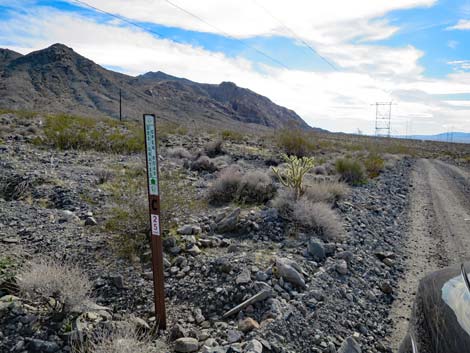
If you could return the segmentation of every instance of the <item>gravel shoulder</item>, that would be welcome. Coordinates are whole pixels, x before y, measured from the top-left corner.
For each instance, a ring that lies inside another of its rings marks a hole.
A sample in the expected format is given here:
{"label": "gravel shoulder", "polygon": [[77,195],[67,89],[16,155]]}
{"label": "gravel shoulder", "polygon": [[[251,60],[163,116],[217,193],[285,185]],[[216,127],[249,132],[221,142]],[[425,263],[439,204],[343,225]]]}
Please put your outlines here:
{"label": "gravel shoulder", "polygon": [[411,181],[413,188],[411,195],[409,217],[409,230],[405,250],[407,256],[405,276],[400,283],[398,292],[390,316],[395,324],[395,329],[391,337],[392,348],[396,350],[402,338],[405,334],[415,294],[419,281],[425,274],[446,266],[459,263],[470,258],[470,192],[469,173],[465,170],[441,161],[421,159],[414,166],[411,176]]}

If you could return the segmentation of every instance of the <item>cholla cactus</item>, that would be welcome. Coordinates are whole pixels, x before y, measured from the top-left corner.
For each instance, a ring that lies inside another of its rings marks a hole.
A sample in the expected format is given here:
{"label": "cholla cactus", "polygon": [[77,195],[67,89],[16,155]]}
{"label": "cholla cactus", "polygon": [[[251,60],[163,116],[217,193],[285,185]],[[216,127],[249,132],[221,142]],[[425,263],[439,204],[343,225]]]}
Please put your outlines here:
{"label": "cholla cactus", "polygon": [[314,167],[314,157],[303,157],[299,158],[295,156],[287,156],[286,154],[282,154],[283,157],[287,164],[287,168],[283,173],[277,168],[271,167],[276,176],[278,177],[281,184],[287,187],[293,188],[297,199],[302,195],[303,191],[303,179],[304,175]]}

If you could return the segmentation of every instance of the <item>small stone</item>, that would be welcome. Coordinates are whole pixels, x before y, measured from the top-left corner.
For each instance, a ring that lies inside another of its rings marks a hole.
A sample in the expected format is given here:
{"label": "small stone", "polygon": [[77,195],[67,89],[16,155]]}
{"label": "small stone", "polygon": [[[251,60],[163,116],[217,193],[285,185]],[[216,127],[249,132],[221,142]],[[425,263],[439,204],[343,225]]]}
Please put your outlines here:
{"label": "small stone", "polygon": [[251,280],[251,278],[249,270],[245,268],[246,269],[243,269],[241,273],[237,276],[236,280],[236,284],[246,284],[250,282]]}
{"label": "small stone", "polygon": [[199,255],[202,251],[200,249],[197,245],[193,245],[192,247],[186,250],[190,255],[195,256]]}
{"label": "small stone", "polygon": [[34,352],[49,353],[53,353],[59,350],[59,346],[54,342],[45,341],[38,339],[32,339],[29,344],[29,347],[30,351]]}
{"label": "small stone", "polygon": [[174,341],[178,339],[186,336],[187,334],[183,327],[181,325],[177,324],[170,329],[169,335],[169,339],[170,341]]}
{"label": "small stone", "polygon": [[348,266],[346,261],[342,259],[337,262],[335,267],[337,272],[340,274],[345,275],[348,273]]}
{"label": "small stone", "polygon": [[325,248],[323,243],[316,239],[310,239],[307,245],[307,249],[308,253],[312,256],[314,260],[319,261],[320,261],[326,258]]}
{"label": "small stone", "polygon": [[276,258],[276,267],[279,274],[283,279],[299,287],[304,288],[306,287],[304,278],[302,274],[297,270],[300,270],[300,266],[298,264],[291,260],[283,258]]}
{"label": "small stone", "polygon": [[85,220],[85,225],[88,226],[93,226],[98,224],[96,220],[94,219],[96,218],[91,217],[87,217]]}
{"label": "small stone", "polygon": [[193,234],[197,235],[201,233],[202,231],[201,227],[197,225],[193,225],[192,228],[192,234]]}
{"label": "small stone", "polygon": [[148,325],[146,321],[140,318],[135,316],[131,316],[130,321],[131,323],[135,324],[135,325],[138,330],[142,330],[142,329],[146,330],[150,330],[151,329],[149,325]]}
{"label": "small stone", "polygon": [[112,283],[115,287],[119,289],[123,289],[124,288],[124,284],[123,277],[120,275],[114,275],[116,276],[111,276],[110,279]]}
{"label": "small stone", "polygon": [[186,224],[179,228],[178,227],[177,233],[183,235],[191,235],[193,231],[193,226],[189,224]]}
{"label": "small stone", "polygon": [[228,330],[227,333],[227,340],[229,344],[235,343],[241,340],[242,336],[243,336],[241,332],[237,330]]}
{"label": "small stone", "polygon": [[269,275],[265,272],[263,271],[259,271],[257,272],[256,273],[256,280],[259,281],[265,282],[269,279]]}
{"label": "small stone", "polygon": [[338,353],[361,353],[362,351],[359,345],[356,340],[352,337],[350,336],[344,340],[339,350],[338,349]]}
{"label": "small stone", "polygon": [[381,283],[380,286],[381,291],[385,294],[392,294],[393,292],[393,288],[389,282],[385,281]]}
{"label": "small stone", "polygon": [[197,350],[199,349],[198,340],[194,338],[190,337],[183,337],[183,338],[176,339],[174,348],[175,352],[185,353],[198,351]]}
{"label": "small stone", "polygon": [[262,353],[263,349],[263,345],[258,340],[254,339],[250,340],[243,350],[244,353]]}
{"label": "small stone", "polygon": [[249,317],[247,317],[239,322],[238,324],[238,328],[241,332],[246,333],[255,329],[259,329],[260,327],[259,323],[255,320]]}
{"label": "small stone", "polygon": [[225,233],[233,231],[237,229],[239,217],[241,210],[240,208],[236,208],[226,216],[218,222],[216,226],[216,230],[221,233]]}

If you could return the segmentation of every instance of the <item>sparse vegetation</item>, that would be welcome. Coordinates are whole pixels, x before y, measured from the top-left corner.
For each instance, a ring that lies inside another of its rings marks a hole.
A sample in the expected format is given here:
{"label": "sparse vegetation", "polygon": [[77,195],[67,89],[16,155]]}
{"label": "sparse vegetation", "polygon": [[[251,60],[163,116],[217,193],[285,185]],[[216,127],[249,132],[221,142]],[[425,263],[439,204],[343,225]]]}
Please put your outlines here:
{"label": "sparse vegetation", "polygon": [[190,163],[190,168],[191,170],[200,171],[204,171],[213,172],[217,170],[217,168],[212,159],[207,156],[203,155],[198,158]]}
{"label": "sparse vegetation", "polygon": [[[109,211],[109,215],[104,224],[104,231],[115,235],[113,243],[114,248],[120,256],[131,259],[140,256],[147,250],[150,231],[146,190],[145,168],[130,167],[121,170],[111,182],[103,185],[104,189],[110,192],[114,205]],[[203,209],[205,206],[204,202],[196,197],[194,188],[184,177],[180,171],[161,171],[160,176],[161,210],[161,226],[164,236],[175,226],[170,222],[177,212],[189,213],[195,209]]]}
{"label": "sparse vegetation", "polygon": [[62,263],[51,260],[38,260],[32,262],[28,265],[19,273],[17,283],[21,292],[30,299],[45,303],[49,303],[49,299],[54,298],[56,302],[52,309],[56,311],[64,312],[68,312],[74,307],[83,303],[89,299],[89,295],[92,285],[88,278],[79,268],[72,265]]}
{"label": "sparse vegetation", "polygon": [[240,182],[236,195],[237,201],[244,203],[264,203],[269,200],[273,197],[275,192],[275,188],[273,183],[271,179],[266,173],[256,170],[254,171],[250,171],[243,175]]}
{"label": "sparse vegetation", "polygon": [[379,155],[375,153],[370,153],[363,161],[364,165],[368,175],[371,179],[377,177],[384,168],[384,159],[379,156]]}
{"label": "sparse vegetation", "polygon": [[232,166],[225,169],[211,186],[208,192],[208,198],[210,203],[217,205],[235,201],[248,204],[261,204],[266,202],[274,196],[275,188],[271,178],[265,173],[259,170],[249,171],[243,175],[237,166]]}
{"label": "sparse vegetation", "polygon": [[119,325],[109,330],[97,330],[91,334],[86,343],[82,342],[75,343],[73,353],[154,353],[167,352],[168,348],[164,342],[160,341],[153,342],[150,335],[139,331],[132,323],[126,322],[118,322]]}
{"label": "sparse vegetation", "polygon": [[349,188],[345,183],[333,181],[322,181],[320,182],[310,183],[305,186],[304,197],[309,200],[313,202],[320,202],[333,203],[340,200],[349,193]]}
{"label": "sparse vegetation", "polygon": [[207,156],[211,158],[224,154],[223,147],[223,141],[221,140],[216,140],[206,144],[204,147],[204,151]]}
{"label": "sparse vegetation", "polygon": [[346,158],[341,158],[336,161],[335,166],[337,172],[341,175],[341,180],[346,182],[351,185],[360,185],[366,181],[366,176],[365,169],[362,163],[358,160]]}
{"label": "sparse vegetation", "polygon": [[302,195],[303,191],[303,179],[306,173],[308,173],[314,166],[314,159],[311,157],[303,157],[299,158],[295,156],[282,155],[287,164],[286,170],[282,171],[278,168],[272,167],[272,170],[278,178],[282,185],[292,188],[294,191],[297,199]]}
{"label": "sparse vegetation", "polygon": [[189,151],[183,147],[176,147],[168,150],[168,155],[173,158],[186,159],[192,158],[191,157],[191,155]]}
{"label": "sparse vegetation", "polygon": [[293,219],[301,226],[312,230],[319,236],[326,240],[335,240],[341,238],[343,234],[343,230],[341,220],[337,213],[326,204],[321,202],[314,203],[304,198],[296,201],[293,205]]}
{"label": "sparse vegetation", "polygon": [[41,143],[49,145],[59,149],[94,150],[106,152],[121,153],[132,153],[144,151],[144,139],[143,132],[139,125],[135,123],[124,123],[111,119],[104,118],[98,119],[64,115],[51,115],[46,117],[44,128],[44,137],[36,139],[34,143]]}
{"label": "sparse vegetation", "polygon": [[212,184],[208,191],[208,199],[210,203],[215,205],[227,203],[233,200],[239,187],[242,178],[242,174],[237,166],[230,166],[222,171],[218,178]]}
{"label": "sparse vegetation", "polygon": [[287,219],[290,219],[293,211],[293,206],[296,201],[296,194],[294,189],[288,188],[281,188],[277,193],[275,198],[272,201],[272,206],[277,209],[282,216]]}
{"label": "sparse vegetation", "polygon": [[276,131],[276,143],[283,152],[288,155],[293,155],[298,157],[302,157],[310,155],[316,148],[315,144],[311,141],[312,137],[308,133],[303,130],[296,128],[287,128]]}
{"label": "sparse vegetation", "polygon": [[221,136],[222,140],[226,141],[239,142],[243,140],[243,136],[240,132],[232,130],[222,130],[220,134],[221,134]]}

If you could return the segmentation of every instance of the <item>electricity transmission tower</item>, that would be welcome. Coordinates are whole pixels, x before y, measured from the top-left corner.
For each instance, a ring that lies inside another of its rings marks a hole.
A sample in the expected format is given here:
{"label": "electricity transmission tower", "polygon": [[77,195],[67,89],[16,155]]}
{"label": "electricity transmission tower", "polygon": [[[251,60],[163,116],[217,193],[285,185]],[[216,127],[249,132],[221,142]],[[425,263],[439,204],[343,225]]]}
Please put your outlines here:
{"label": "electricity transmission tower", "polygon": [[391,112],[392,102],[375,102],[376,111],[375,132],[375,136],[385,136],[390,137],[391,127]]}

